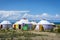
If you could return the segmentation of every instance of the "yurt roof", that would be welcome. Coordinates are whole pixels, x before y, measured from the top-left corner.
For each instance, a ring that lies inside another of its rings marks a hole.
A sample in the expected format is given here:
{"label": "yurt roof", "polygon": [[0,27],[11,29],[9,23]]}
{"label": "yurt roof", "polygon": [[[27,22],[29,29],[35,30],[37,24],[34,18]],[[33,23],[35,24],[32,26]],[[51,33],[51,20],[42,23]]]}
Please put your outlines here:
{"label": "yurt roof", "polygon": [[42,20],[37,24],[52,24],[46,20]]}
{"label": "yurt roof", "polygon": [[24,23],[29,24],[31,23],[27,20],[29,19],[21,19],[21,20],[15,23],[16,24],[21,24]]}
{"label": "yurt roof", "polygon": [[15,24],[21,24],[18,20]]}
{"label": "yurt roof", "polygon": [[29,22],[28,19],[22,19],[19,21],[24,23],[26,22]]}
{"label": "yurt roof", "polygon": [[0,23],[1,24],[11,24],[10,21],[4,21]]}
{"label": "yurt roof", "polygon": [[36,25],[37,25],[37,23],[33,21],[32,20],[31,24]]}
{"label": "yurt roof", "polygon": [[53,23],[51,23],[51,25],[56,25]]}

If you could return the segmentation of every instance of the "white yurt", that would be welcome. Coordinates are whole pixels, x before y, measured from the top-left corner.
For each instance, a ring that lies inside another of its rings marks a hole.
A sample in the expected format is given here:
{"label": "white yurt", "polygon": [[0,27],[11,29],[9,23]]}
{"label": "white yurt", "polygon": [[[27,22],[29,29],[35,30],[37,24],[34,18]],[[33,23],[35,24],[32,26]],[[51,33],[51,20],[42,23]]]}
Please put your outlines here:
{"label": "white yurt", "polygon": [[22,25],[22,21],[17,21],[17,22],[13,24],[13,28],[18,29],[22,29],[20,28],[24,25]]}
{"label": "white yurt", "polygon": [[31,22],[32,26],[32,30],[34,30],[36,28],[37,24],[35,21],[33,21]]}
{"label": "white yurt", "polygon": [[2,25],[0,25],[3,29],[8,28],[12,28],[12,25],[10,21],[2,21],[0,24]]}
{"label": "white yurt", "polygon": [[24,18],[14,24],[15,28],[20,29],[24,28],[22,27],[26,25],[29,26],[30,26],[31,23],[27,20],[29,19]]}
{"label": "white yurt", "polygon": [[38,24],[35,29],[36,30],[42,30],[40,31],[45,30],[49,30],[53,28],[52,24],[46,20],[40,20],[42,21],[38,22]]}

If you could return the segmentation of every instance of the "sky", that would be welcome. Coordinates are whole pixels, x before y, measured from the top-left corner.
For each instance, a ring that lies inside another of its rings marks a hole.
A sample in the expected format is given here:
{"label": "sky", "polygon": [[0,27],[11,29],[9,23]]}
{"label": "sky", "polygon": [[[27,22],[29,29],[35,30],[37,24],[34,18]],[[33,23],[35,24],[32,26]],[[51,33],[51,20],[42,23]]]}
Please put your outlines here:
{"label": "sky", "polygon": [[[31,19],[39,19],[37,20],[41,19],[46,18],[44,19],[51,20],[60,20],[59,15],[60,17],[60,0],[0,0],[0,20],[9,20],[7,19],[12,20],[19,20],[21,18],[25,17]],[[12,17],[13,17],[13,18],[12,19]]]}

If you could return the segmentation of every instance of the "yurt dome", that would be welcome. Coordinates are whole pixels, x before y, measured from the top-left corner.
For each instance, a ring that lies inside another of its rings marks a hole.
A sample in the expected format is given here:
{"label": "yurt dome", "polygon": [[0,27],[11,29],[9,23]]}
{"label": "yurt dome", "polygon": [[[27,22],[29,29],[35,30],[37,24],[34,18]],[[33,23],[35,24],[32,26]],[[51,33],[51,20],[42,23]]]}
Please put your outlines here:
{"label": "yurt dome", "polygon": [[23,23],[29,24],[30,22],[29,23],[28,19],[21,19],[20,22]]}
{"label": "yurt dome", "polygon": [[24,24],[29,24],[31,23],[27,20],[29,19],[21,19],[21,20],[15,23],[16,24],[21,24],[26,23]]}
{"label": "yurt dome", "polygon": [[51,25],[56,25],[53,23],[51,23]]}
{"label": "yurt dome", "polygon": [[52,24],[46,20],[42,20],[37,24]]}
{"label": "yurt dome", "polygon": [[14,24],[23,24],[19,21],[18,21]]}
{"label": "yurt dome", "polygon": [[36,25],[37,25],[37,23],[33,21],[32,20],[31,24]]}
{"label": "yurt dome", "polygon": [[1,24],[11,24],[10,21],[4,21],[0,23]]}

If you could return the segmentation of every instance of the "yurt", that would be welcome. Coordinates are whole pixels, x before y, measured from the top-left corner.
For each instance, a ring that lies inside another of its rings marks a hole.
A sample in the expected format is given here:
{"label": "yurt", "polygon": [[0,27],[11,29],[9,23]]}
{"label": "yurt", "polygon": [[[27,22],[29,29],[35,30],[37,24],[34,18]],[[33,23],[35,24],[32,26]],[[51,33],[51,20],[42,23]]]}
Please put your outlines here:
{"label": "yurt", "polygon": [[32,26],[32,30],[34,30],[36,28],[37,24],[35,21],[33,21],[31,22]]}
{"label": "yurt", "polygon": [[[19,28],[23,30],[27,30],[32,28],[31,27],[30,25],[31,25],[29,21],[27,20],[29,19],[24,18],[14,24],[14,27],[19,29]],[[20,24],[20,28],[19,26]]]}
{"label": "yurt", "polygon": [[13,23],[13,28],[16,29],[21,29],[22,25],[23,24],[19,21],[17,21],[14,25]]}
{"label": "yurt", "polygon": [[3,29],[8,28],[12,28],[12,23],[11,25],[10,21],[4,21],[0,23],[1,24],[0,27]]}
{"label": "yurt", "polygon": [[35,30],[41,30],[39,31],[47,30],[51,30],[53,27],[50,22],[49,22],[46,20],[41,20],[36,27]]}
{"label": "yurt", "polygon": [[57,26],[53,23],[50,24],[54,27],[55,27]]}

